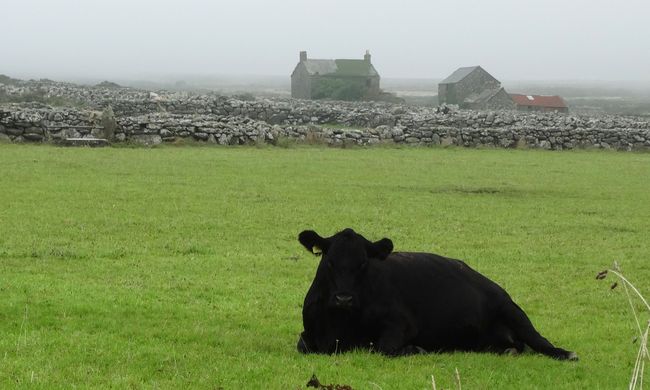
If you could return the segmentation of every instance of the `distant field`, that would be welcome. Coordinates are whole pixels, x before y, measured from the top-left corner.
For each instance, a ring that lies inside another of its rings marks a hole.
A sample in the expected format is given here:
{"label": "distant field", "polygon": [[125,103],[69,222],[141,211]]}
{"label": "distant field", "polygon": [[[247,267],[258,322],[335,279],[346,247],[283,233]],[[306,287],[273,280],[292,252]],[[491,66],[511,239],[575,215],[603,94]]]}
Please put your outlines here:
{"label": "distant field", "polygon": [[[636,330],[622,289],[609,290],[612,280],[595,281],[595,274],[618,260],[627,276],[650,296],[650,154],[575,151],[569,152],[408,148],[373,149],[168,147],[152,149],[62,149],[48,146],[0,145],[0,388],[119,388],[298,389],[315,373],[323,383],[346,383],[357,389],[431,389],[431,374],[435,375],[438,388],[454,388],[454,369],[458,369],[464,389],[591,388],[626,388],[638,346],[632,343]],[[309,227],[327,235],[348,226],[372,239],[391,237],[397,250],[428,251],[462,259],[506,288],[545,336],[561,347],[577,351],[581,359],[578,363],[558,362],[532,353],[516,357],[469,353],[438,354],[392,359],[361,351],[337,356],[302,356],[294,350],[301,325],[301,305],[318,262],[297,243],[296,234]]]}

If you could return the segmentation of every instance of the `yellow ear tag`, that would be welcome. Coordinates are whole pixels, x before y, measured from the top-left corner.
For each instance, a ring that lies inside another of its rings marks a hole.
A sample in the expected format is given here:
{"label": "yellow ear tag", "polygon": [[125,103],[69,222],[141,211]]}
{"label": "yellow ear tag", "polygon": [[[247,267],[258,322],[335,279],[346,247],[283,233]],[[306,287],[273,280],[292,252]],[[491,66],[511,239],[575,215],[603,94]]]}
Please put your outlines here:
{"label": "yellow ear tag", "polygon": [[312,248],[312,252],[317,255],[322,254],[322,252],[321,248],[317,246],[313,246]]}

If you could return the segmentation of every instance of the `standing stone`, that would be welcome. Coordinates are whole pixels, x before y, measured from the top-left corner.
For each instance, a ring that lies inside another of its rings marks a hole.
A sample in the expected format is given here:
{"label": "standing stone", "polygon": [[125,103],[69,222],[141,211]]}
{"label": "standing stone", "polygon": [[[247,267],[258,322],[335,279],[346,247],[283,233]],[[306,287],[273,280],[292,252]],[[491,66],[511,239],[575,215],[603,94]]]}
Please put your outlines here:
{"label": "standing stone", "polygon": [[113,141],[114,139],[115,132],[117,128],[117,124],[114,113],[112,108],[109,104],[106,109],[102,113],[101,121],[103,128],[103,137],[109,141]]}

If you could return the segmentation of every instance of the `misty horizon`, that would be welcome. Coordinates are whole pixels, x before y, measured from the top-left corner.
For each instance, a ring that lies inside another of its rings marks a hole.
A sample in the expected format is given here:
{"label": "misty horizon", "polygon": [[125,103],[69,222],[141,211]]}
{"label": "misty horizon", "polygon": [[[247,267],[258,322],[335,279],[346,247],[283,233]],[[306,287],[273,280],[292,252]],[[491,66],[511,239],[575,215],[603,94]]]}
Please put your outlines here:
{"label": "misty horizon", "polygon": [[198,77],[288,77],[297,63],[300,50],[307,51],[309,58],[362,58],[366,50],[371,51],[373,63],[383,79],[418,79],[441,80],[459,67],[479,65],[501,81],[583,81],[650,81],[650,43],[644,18],[649,14],[650,5],[640,0],[630,0],[617,4],[601,1],[576,0],[571,2],[552,0],[528,5],[518,0],[435,2],[406,0],[400,3],[364,0],[351,3],[340,0],[332,0],[326,8],[295,0],[274,4],[257,0],[232,2],[174,1],[162,3],[149,0],[133,1],[25,0],[3,4],[7,15],[0,27],[0,34],[6,38],[0,61],[0,73],[19,78],[47,78],[65,80],[98,79],[143,80]]}

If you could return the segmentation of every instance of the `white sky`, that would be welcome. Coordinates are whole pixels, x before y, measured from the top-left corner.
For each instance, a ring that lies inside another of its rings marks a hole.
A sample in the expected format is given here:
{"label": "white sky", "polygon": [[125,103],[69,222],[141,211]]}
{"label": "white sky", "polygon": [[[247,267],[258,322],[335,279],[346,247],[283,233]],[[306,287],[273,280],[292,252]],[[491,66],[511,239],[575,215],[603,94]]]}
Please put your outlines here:
{"label": "white sky", "polygon": [[266,0],[211,1],[189,0],[0,0],[0,72],[15,77],[86,78],[142,78],[175,74],[218,75],[289,75],[297,62],[299,50],[306,50],[310,58],[361,58],[366,48],[371,51],[373,63],[383,77],[444,78],[459,66],[481,65],[493,75],[502,80],[650,80],[650,0],[428,0],[329,0],[325,1],[299,0],[270,1]]}

